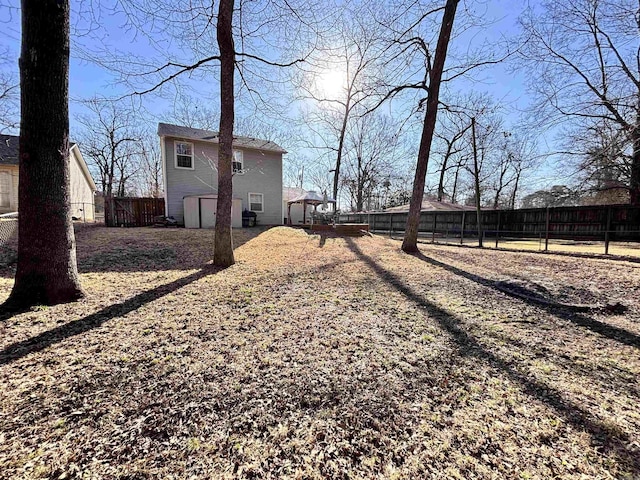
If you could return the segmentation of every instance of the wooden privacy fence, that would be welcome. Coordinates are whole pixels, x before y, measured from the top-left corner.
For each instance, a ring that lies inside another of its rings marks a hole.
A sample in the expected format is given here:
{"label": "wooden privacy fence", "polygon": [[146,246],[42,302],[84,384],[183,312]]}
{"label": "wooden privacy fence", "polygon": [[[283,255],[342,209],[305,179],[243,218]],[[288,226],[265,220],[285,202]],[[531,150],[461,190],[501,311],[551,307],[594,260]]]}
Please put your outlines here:
{"label": "wooden privacy fence", "polygon": [[137,227],[153,225],[156,216],[164,215],[165,211],[164,198],[144,198],[122,197],[109,197],[105,199],[105,225],[109,227]]}
{"label": "wooden privacy fence", "polygon": [[[486,210],[481,212],[482,235],[489,237],[533,238],[581,240],[627,241],[640,242],[640,208],[627,205],[613,205],[611,206],[590,206],[508,210]],[[421,213],[418,232],[423,233],[472,236],[478,236],[477,211],[426,211]],[[408,213],[373,212],[369,213],[341,214],[338,219],[338,223],[367,223],[371,232],[404,233]]]}

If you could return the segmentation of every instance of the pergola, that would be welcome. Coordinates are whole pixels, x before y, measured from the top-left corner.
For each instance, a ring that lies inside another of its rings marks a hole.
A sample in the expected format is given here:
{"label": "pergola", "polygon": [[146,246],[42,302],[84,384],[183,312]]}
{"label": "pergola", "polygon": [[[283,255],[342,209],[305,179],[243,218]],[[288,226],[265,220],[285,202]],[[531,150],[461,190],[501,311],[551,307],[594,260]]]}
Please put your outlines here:
{"label": "pergola", "polygon": [[303,204],[303,224],[306,224],[306,209],[307,205],[314,205],[314,213],[319,205],[333,203],[335,208],[336,200],[330,198],[326,195],[321,195],[314,191],[309,191],[304,194],[297,197],[287,202],[288,211],[287,214],[287,221],[288,225],[291,225],[291,205],[296,204]]}

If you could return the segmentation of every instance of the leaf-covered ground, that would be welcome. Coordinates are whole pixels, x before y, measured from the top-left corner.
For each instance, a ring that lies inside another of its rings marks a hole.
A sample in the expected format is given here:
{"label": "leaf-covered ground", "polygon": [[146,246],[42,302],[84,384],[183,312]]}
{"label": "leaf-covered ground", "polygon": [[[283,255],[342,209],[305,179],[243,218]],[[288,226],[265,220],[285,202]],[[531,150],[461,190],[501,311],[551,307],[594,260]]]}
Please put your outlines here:
{"label": "leaf-covered ground", "polygon": [[[0,478],[301,478],[361,479],[472,478],[640,478],[640,295],[640,265],[626,262],[423,245],[420,256],[402,254],[398,242],[379,237],[326,238],[283,227],[236,233],[236,265],[221,272],[206,264],[212,248],[212,231],[145,229],[109,229],[94,227],[78,231],[78,258],[88,298],[75,304],[36,308],[0,322]],[[0,270],[0,300],[9,294],[13,265]]]}

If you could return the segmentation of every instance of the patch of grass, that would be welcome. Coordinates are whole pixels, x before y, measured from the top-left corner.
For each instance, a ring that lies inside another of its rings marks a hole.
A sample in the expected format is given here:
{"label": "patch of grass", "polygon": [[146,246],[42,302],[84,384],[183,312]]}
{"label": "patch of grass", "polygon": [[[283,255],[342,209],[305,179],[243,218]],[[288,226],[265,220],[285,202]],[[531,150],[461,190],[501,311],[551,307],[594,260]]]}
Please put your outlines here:
{"label": "patch of grass", "polygon": [[[29,311],[5,320],[0,341],[0,478],[89,478],[397,478],[632,478],[640,476],[640,462],[633,446],[639,444],[640,418],[636,380],[640,370],[639,349],[632,343],[640,334],[638,298],[629,294],[640,287],[640,268],[626,263],[422,245],[422,257],[402,254],[398,243],[381,238],[332,238],[319,248],[319,239],[289,228],[235,232],[237,264],[218,273],[209,268],[213,232],[178,229],[91,229],[78,233],[78,257],[88,297],[80,302]],[[508,282],[527,288],[543,285],[545,294],[570,301],[620,301],[630,308],[617,316],[594,311],[584,315],[540,306],[491,288],[495,282]],[[6,297],[11,289],[9,281],[0,290]]]}

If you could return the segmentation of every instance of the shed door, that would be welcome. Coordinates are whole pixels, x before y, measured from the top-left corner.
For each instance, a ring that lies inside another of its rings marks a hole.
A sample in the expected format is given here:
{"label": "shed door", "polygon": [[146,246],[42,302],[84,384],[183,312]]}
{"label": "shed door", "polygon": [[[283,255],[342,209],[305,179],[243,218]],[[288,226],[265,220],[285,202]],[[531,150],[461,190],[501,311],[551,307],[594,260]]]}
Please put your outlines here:
{"label": "shed door", "polygon": [[200,208],[201,228],[210,228],[215,226],[216,220],[217,199],[207,198],[200,198]]}

